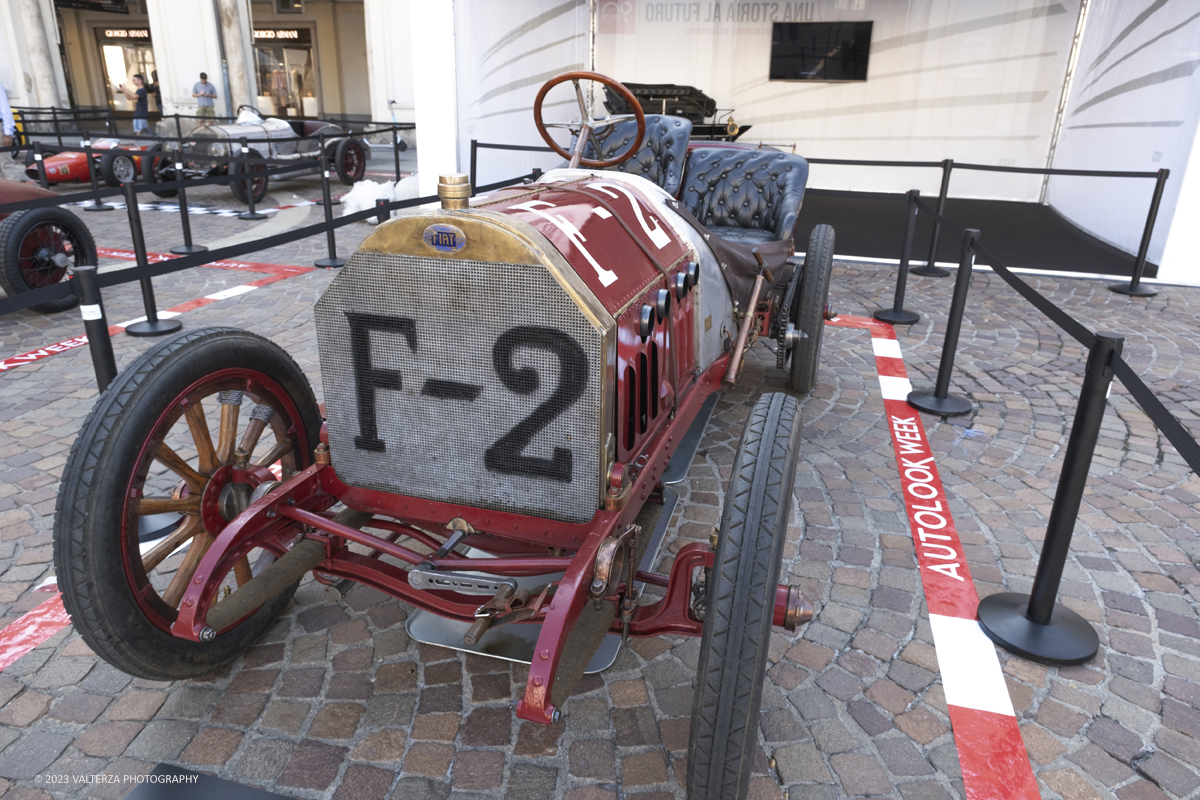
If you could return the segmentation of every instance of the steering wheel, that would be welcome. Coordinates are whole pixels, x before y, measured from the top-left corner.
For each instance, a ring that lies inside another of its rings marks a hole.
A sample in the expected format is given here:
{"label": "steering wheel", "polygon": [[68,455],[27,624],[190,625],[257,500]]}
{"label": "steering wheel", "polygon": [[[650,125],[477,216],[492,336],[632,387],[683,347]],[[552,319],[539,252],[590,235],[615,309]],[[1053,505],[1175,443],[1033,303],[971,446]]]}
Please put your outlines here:
{"label": "steering wheel", "polygon": [[266,117],[260,110],[253,106],[248,104],[240,104],[235,111],[235,118],[244,109],[249,109],[261,119],[266,119]]}
{"label": "steering wheel", "polygon": [[[570,167],[606,168],[618,165],[630,159],[639,150],[645,135],[645,115],[637,99],[624,85],[609,77],[589,71],[571,71],[556,76],[543,85],[537,94],[534,105],[534,118],[538,132],[550,147],[561,156],[570,160]],[[637,119],[637,132],[634,143],[626,152],[608,160],[583,159],[582,155],[590,134],[597,130],[630,119]],[[556,86],[568,81],[573,83],[581,117],[580,122],[564,123],[545,123],[542,116],[542,104],[549,91]],[[579,84],[580,80],[596,81],[614,90],[633,108],[634,113],[604,117],[592,117]],[[578,132],[574,153],[570,153],[555,142],[548,131],[548,127],[564,127]]]}

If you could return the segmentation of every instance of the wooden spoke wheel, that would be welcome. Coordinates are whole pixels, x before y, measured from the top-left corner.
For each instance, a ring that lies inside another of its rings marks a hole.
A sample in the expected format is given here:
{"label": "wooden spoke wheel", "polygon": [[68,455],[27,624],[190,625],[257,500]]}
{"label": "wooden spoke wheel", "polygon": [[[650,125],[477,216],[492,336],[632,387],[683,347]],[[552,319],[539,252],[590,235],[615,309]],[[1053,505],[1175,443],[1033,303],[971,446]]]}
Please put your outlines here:
{"label": "wooden spoke wheel", "polygon": [[[144,354],[109,386],[85,422],[66,466],[55,518],[55,560],[63,600],[76,628],[96,653],[127,673],[154,679],[171,680],[203,674],[235,658],[269,626],[290,600],[291,590],[269,600],[254,613],[207,644],[185,641],[169,634],[184,593],[206,551],[227,523],[246,507],[254,487],[266,479],[286,480],[310,464],[321,424],[317,404],[304,375],[286,353],[262,337],[230,328],[207,328],[173,337]],[[271,561],[268,551],[256,551],[237,565],[222,592],[251,580],[253,560]],[[238,449],[245,450],[257,476],[252,483],[233,483],[231,464]]]}

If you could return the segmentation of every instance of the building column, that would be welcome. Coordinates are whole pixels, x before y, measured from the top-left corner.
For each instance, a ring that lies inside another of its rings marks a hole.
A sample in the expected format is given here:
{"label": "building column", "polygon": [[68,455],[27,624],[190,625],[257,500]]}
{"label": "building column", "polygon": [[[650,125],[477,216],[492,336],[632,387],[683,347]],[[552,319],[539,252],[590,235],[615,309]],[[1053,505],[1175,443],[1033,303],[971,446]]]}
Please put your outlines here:
{"label": "building column", "polygon": [[228,74],[230,101],[230,115],[240,104],[256,105],[258,93],[255,73],[253,67],[253,42],[252,23],[247,0],[217,0],[220,28]]}
{"label": "building column", "polygon": [[58,58],[57,43],[51,39],[56,26],[52,22],[48,26],[43,17],[41,5],[37,0],[16,0],[15,7],[23,29],[23,40],[28,61],[30,83],[29,101],[34,105],[44,107],[61,107],[66,104],[60,95],[54,60]]}
{"label": "building column", "polygon": [[[409,0],[364,0],[369,89],[372,119],[378,121],[415,122],[413,89],[414,67],[412,52],[411,16]],[[404,137],[410,146],[415,146],[415,139],[410,133]]]}
{"label": "building column", "polygon": [[458,157],[457,92],[455,47],[456,43],[452,0],[424,0],[410,3],[410,31],[412,47],[414,118],[419,146],[417,150],[419,196],[435,195],[439,174],[458,172]]}

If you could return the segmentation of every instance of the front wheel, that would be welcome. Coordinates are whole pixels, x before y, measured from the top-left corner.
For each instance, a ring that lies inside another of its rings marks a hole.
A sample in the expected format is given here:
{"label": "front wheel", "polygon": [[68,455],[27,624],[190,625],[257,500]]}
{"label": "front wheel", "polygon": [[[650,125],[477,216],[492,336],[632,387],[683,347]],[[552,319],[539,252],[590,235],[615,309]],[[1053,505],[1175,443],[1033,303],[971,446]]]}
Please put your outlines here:
{"label": "front wheel", "polygon": [[[97,264],[96,246],[88,228],[78,217],[60,206],[13,212],[0,223],[0,284],[9,296],[58,283],[66,278],[69,267]],[[35,311],[53,313],[74,307],[78,301],[72,296],[32,306]]]}
{"label": "front wheel", "polygon": [[[238,201],[244,204],[248,204],[247,182],[249,183],[253,193],[254,202],[260,204],[267,194],[269,179],[265,173],[267,169],[266,165],[261,163],[253,163],[235,162],[230,164],[229,173],[238,178],[229,184],[232,191]],[[262,157],[258,151],[251,149],[247,154],[249,158],[257,159]]]}
{"label": "front wheel", "polygon": [[758,720],[784,542],[786,538],[801,422],[796,398],[780,393],[761,395],[748,419],[737,453],[726,497],[711,576],[706,582],[705,619],[698,660],[687,763],[687,788],[689,800],[732,800],[746,797],[758,740]]}
{"label": "front wheel", "polygon": [[[223,508],[244,487],[230,482],[230,471],[220,469],[232,461],[236,447],[248,450],[251,464],[268,468],[286,480],[311,464],[321,420],[313,393],[301,370],[283,350],[262,337],[232,328],[207,328],[174,336],[143,354],[107,388],[87,418],[68,458],[56,506],[54,528],[55,567],[63,602],[77,631],[94,651],[112,665],[132,675],[155,680],[179,680],[203,675],[233,660],[272,624],[287,604],[296,586],[267,600],[256,612],[205,644],[176,638],[169,632],[184,593],[208,547],[241,506],[219,517],[201,507],[216,498]],[[226,580],[227,587],[249,581],[258,553],[251,553]]]}
{"label": "front wheel", "polygon": [[137,170],[133,157],[125,153],[109,151],[102,156],[100,162],[100,175],[109,187],[117,188],[124,184],[135,181],[137,174]]}
{"label": "front wheel", "polygon": [[340,181],[347,185],[352,185],[364,178],[366,167],[366,159],[365,152],[361,143],[355,140],[347,138],[338,143],[335,153],[336,172]]}
{"label": "front wheel", "polygon": [[824,324],[827,310],[835,240],[834,229],[826,223],[815,227],[811,233],[793,316],[799,329],[807,336],[794,344],[789,377],[789,388],[798,393],[808,393],[816,386]]}

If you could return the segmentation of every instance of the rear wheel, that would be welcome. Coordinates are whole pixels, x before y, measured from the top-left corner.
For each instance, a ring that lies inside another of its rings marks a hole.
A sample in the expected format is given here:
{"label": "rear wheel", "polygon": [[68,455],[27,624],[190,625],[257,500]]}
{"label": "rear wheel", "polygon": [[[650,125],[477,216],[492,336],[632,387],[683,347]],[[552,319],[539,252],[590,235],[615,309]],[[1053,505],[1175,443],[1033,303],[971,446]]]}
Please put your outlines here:
{"label": "rear wheel", "polygon": [[[154,680],[174,680],[202,675],[234,659],[270,626],[288,602],[295,587],[266,601],[253,615],[204,644],[176,638],[169,632],[184,592],[206,550],[226,523],[201,507],[201,499],[219,496],[224,504],[229,470],[220,471],[239,446],[250,451],[250,463],[270,469],[285,480],[311,464],[320,424],[317,404],[305,376],[290,357],[271,342],[248,332],[229,328],[208,328],[175,336],[146,352],[108,387],[86,420],[68,458],[56,508],[54,533],[56,570],[63,601],[77,630],[98,655],[127,673]],[[244,560],[227,580],[230,587],[250,579],[250,561]]]}
{"label": "rear wheel", "polygon": [[[59,206],[14,212],[0,223],[0,284],[9,296],[59,283],[67,277],[68,267],[97,264],[96,246],[85,224],[72,213]],[[73,296],[32,306],[35,311],[53,313],[74,307],[78,301]]]}
{"label": "rear wheel", "polygon": [[[269,180],[266,174],[266,165],[261,163],[248,164],[240,162],[230,163],[229,173],[238,179],[229,184],[232,191],[238,201],[244,204],[249,202],[246,186],[248,176],[255,204],[261,202],[267,194]],[[257,159],[262,157],[258,151],[252,149],[247,153],[248,157]]]}
{"label": "rear wheel", "polygon": [[807,337],[798,340],[793,348],[789,379],[789,388],[798,393],[808,393],[815,387],[828,300],[835,240],[834,228],[824,224],[815,227],[811,234],[793,316],[797,326]]}
{"label": "rear wheel", "polygon": [[745,798],[758,745],[758,719],[783,548],[788,522],[800,425],[797,399],[781,393],[761,395],[748,419],[737,454],[727,494],[711,576],[706,585],[705,619],[698,661],[687,764],[687,789],[690,800],[729,800]]}
{"label": "rear wheel", "polygon": [[100,162],[100,174],[108,186],[116,188],[136,180],[137,170],[133,157],[125,153],[109,151],[102,156]]}
{"label": "rear wheel", "polygon": [[[146,184],[152,186],[157,183],[172,182],[178,179],[175,167],[175,159],[179,155],[165,151],[162,143],[155,143],[141,159],[143,178]],[[156,196],[166,198],[178,195],[178,190],[172,189],[170,190],[152,190]]]}
{"label": "rear wheel", "polygon": [[353,139],[346,138],[337,144],[334,161],[339,180],[347,185],[352,185],[364,178],[366,166],[366,156],[361,143]]}

